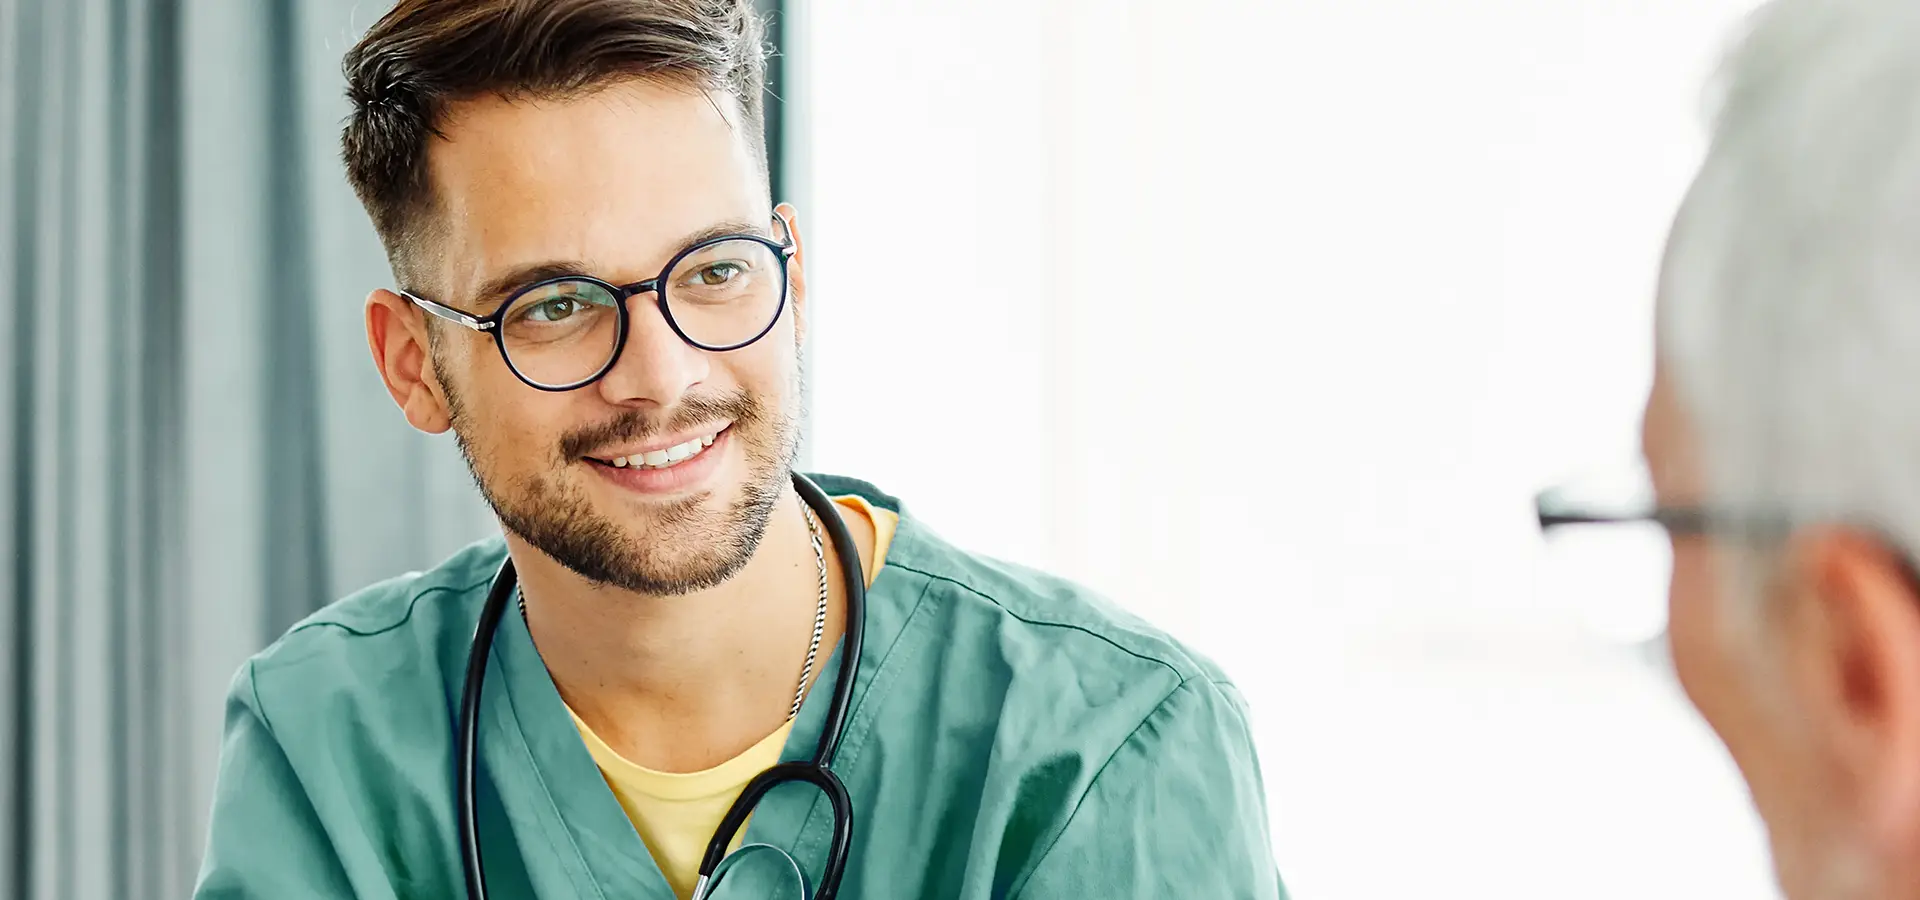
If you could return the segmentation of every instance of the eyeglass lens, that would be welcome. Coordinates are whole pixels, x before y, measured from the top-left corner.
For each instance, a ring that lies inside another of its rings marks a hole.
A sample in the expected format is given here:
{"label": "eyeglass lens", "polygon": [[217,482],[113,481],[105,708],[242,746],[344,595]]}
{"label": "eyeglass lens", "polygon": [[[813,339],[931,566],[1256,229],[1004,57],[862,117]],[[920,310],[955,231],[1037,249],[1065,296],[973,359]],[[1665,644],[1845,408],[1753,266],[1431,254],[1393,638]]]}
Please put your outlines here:
{"label": "eyeglass lens", "polygon": [[[688,341],[704,349],[731,349],[757,338],[779,313],[785,289],[785,268],[779,254],[766,243],[736,238],[702,246],[682,256],[662,283],[668,314]],[[563,280],[546,284],[517,296],[502,316],[499,336],[509,360],[521,376],[542,386],[558,387],[580,383],[604,369],[618,350],[620,302],[604,285],[584,280]]]}

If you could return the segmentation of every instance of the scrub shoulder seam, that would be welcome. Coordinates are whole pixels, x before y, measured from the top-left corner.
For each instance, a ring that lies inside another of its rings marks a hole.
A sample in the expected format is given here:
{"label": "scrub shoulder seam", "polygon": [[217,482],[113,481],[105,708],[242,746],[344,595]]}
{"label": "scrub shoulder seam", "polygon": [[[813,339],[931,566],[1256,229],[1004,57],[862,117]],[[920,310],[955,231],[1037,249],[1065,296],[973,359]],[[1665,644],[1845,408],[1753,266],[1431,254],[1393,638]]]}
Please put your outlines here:
{"label": "scrub shoulder seam", "polygon": [[432,584],[419,589],[408,598],[405,612],[388,624],[369,630],[363,629],[332,617],[316,617],[293,626],[282,639],[303,631],[330,626],[356,636],[374,636],[400,628],[409,622],[419,602],[431,594],[440,593],[462,594],[473,591],[488,584],[492,580],[490,576],[470,584]]}
{"label": "scrub shoulder seam", "polygon": [[1101,780],[1121,751],[1136,741],[1149,722],[1166,710],[1173,699],[1196,682],[1212,686],[1231,686],[1202,673],[1184,678],[1163,696],[1136,725],[1124,739],[1115,744],[1078,798],[1059,828],[1048,841],[1045,849],[1035,856],[1033,864],[1023,873],[1019,884],[1011,885],[1006,896],[1011,900],[1020,896],[1030,878],[1044,863],[1072,825],[1082,807],[1100,784]]}
{"label": "scrub shoulder seam", "polygon": [[1251,715],[1251,705],[1236,684],[1229,680],[1214,678],[1211,683],[1230,694],[1235,703],[1232,704],[1235,715],[1239,717],[1241,725],[1250,732],[1252,728]]}
{"label": "scrub shoulder seam", "polygon": [[[1188,672],[1166,659],[1138,651],[1123,644],[1106,634],[1081,624],[1037,619],[1015,611],[995,597],[963,581],[904,563],[898,564],[890,561],[888,564],[962,589],[990,603],[1015,620],[1034,626],[1067,629],[1091,636],[1133,657],[1165,667],[1181,680],[1176,691],[1188,681],[1196,679],[1219,681],[1203,671]],[[1169,636],[1161,634],[1160,639],[1180,649],[1178,644]]]}
{"label": "scrub shoulder seam", "polygon": [[279,740],[260,696],[257,674],[257,661],[249,658],[245,667],[245,676],[252,703],[252,711],[260,720],[269,737],[277,743]]}

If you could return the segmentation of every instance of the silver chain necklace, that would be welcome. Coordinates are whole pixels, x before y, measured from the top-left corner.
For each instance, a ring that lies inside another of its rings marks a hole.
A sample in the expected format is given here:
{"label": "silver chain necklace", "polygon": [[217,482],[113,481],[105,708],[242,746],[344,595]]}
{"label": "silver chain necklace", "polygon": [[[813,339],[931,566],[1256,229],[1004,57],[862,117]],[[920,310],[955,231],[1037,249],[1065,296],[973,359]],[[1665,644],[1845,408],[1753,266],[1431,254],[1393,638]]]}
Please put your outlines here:
{"label": "silver chain necklace", "polygon": [[818,575],[818,598],[813,628],[808,652],[788,720],[792,721],[797,716],[805,696],[815,663],[818,649],[822,640],[827,610],[829,584],[822,537],[818,522],[812,508],[803,504],[803,510],[809,530],[811,545],[816,559]]}
{"label": "silver chain necklace", "polygon": [[[803,509],[818,570],[818,598],[810,644],[793,703],[787,721],[791,721],[797,716],[805,697],[823,635],[828,603],[829,583],[824,551],[824,543],[817,519],[812,509],[803,504]],[[528,621],[524,593],[518,595],[518,605],[524,621]]]}

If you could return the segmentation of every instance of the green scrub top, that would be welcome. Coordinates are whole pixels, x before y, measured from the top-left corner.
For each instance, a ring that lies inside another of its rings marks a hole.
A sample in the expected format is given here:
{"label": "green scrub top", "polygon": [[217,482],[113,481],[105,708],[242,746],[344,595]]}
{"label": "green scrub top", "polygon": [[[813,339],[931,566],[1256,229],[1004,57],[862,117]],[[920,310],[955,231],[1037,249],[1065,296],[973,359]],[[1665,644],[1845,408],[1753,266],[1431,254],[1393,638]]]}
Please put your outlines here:
{"label": "green scrub top", "polygon": [[[957,550],[870,484],[815,475],[829,495],[858,494],[902,518],[867,601],[865,642],[846,733],[833,767],[852,796],[855,828],[840,897],[1050,900],[1054,898],[1285,898],[1272,853],[1261,778],[1242,696],[1216,666],[1147,624],[1067,581]],[[232,683],[207,847],[195,898],[357,897],[366,900],[459,897],[465,893],[455,820],[454,729],[471,635],[505,547],[498,537],[464,549],[435,569],[379,583],[320,610],[242,666]],[[673,893],[589,755],[520,617],[505,616],[495,641],[482,704],[478,807],[491,897],[673,900]],[[743,840],[783,848],[818,881],[831,832],[831,810],[810,785],[784,785],[762,799]],[[799,897],[784,860],[763,851],[741,858],[715,896]],[[807,760],[816,744],[833,691],[815,689],[806,699],[781,758]],[[820,683],[830,686],[841,659],[835,651]]]}

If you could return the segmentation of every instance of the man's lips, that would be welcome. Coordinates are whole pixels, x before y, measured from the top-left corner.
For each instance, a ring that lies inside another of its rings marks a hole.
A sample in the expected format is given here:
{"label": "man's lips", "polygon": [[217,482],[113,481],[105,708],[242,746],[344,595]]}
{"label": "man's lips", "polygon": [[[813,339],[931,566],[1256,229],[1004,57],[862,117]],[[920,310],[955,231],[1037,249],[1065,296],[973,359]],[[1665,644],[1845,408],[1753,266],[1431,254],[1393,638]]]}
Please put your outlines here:
{"label": "man's lips", "polygon": [[[585,460],[593,473],[619,488],[645,496],[660,497],[686,494],[711,487],[714,479],[724,466],[731,443],[731,429],[724,429],[708,443],[704,438],[693,440],[691,455],[683,455],[677,460],[668,456],[671,451],[654,450],[638,458],[618,456],[611,462],[590,457]],[[661,460],[660,464],[649,465],[647,459]]]}
{"label": "man's lips", "polygon": [[671,467],[701,454],[732,426],[728,423],[702,431],[689,431],[668,439],[655,439],[649,442],[601,450],[585,456],[588,460],[617,468],[637,467],[658,468]]}

